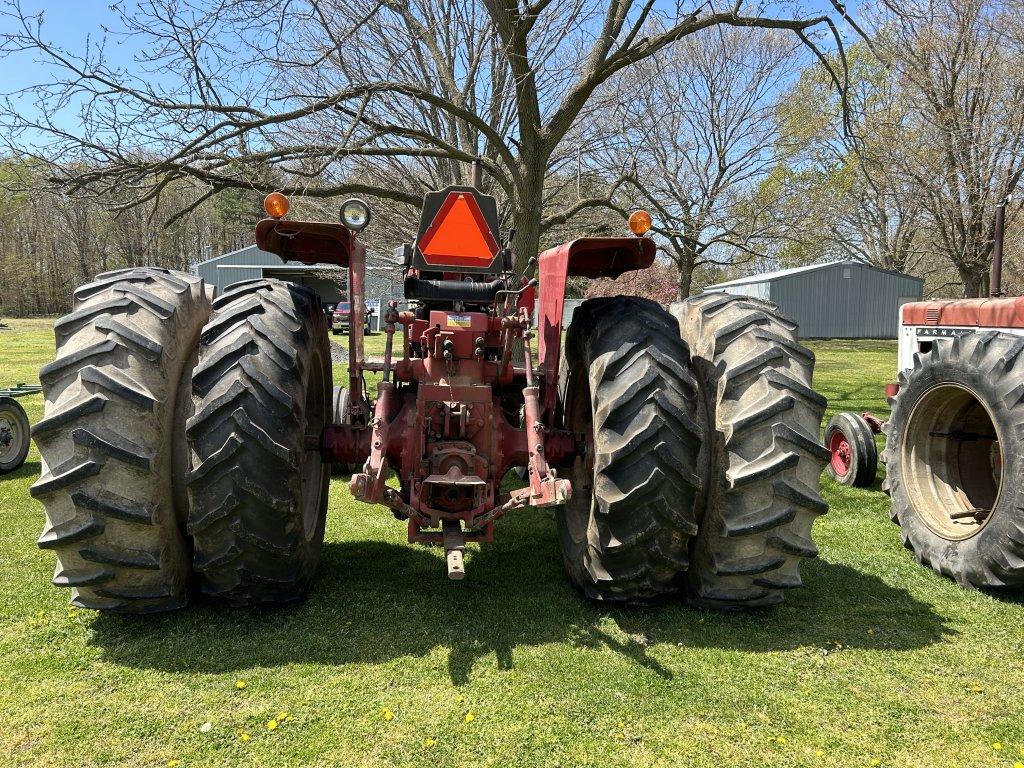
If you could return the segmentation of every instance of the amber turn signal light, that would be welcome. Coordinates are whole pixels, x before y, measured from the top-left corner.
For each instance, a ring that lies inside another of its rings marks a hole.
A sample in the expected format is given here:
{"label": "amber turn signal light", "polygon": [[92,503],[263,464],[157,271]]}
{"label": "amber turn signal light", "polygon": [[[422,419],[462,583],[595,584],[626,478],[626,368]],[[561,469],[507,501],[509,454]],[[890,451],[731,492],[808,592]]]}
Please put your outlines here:
{"label": "amber turn signal light", "polygon": [[646,210],[636,210],[629,215],[628,222],[628,226],[632,233],[638,236],[642,236],[649,231],[652,225],[652,217]]}
{"label": "amber turn signal light", "polygon": [[290,203],[288,199],[284,194],[277,192],[272,192],[264,198],[263,205],[266,212],[271,218],[282,218],[287,214],[290,207]]}

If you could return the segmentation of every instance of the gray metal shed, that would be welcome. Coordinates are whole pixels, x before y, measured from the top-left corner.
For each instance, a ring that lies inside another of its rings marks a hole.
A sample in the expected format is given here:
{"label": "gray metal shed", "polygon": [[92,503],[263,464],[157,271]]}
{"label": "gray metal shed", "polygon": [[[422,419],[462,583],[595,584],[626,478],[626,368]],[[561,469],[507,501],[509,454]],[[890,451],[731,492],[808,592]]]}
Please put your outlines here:
{"label": "gray metal shed", "polygon": [[[247,247],[203,261],[196,265],[194,272],[214,288],[217,296],[229,285],[245,280],[272,277],[308,286],[317,292],[325,302],[337,302],[343,297],[347,282],[347,270],[330,265],[308,265],[292,261],[284,261],[276,255],[261,250],[255,244]],[[324,275],[331,273],[330,278]]]}
{"label": "gray metal shed", "polygon": [[798,323],[801,338],[862,338],[889,339],[897,337],[900,307],[906,302],[921,300],[923,292],[923,279],[879,268],[857,261],[848,260],[813,265],[747,277],[706,287],[704,293],[719,292],[756,297],[776,303],[783,315]]}

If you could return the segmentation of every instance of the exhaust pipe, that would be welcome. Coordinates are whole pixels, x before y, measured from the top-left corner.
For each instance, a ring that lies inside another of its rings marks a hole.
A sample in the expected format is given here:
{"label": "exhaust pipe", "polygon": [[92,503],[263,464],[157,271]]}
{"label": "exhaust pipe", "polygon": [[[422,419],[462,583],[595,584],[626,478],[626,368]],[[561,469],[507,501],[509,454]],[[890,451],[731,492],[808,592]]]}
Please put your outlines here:
{"label": "exhaust pipe", "polygon": [[1003,265],[1004,236],[1005,222],[1005,209],[1012,196],[1008,195],[997,203],[994,221],[994,245],[990,270],[990,285],[989,298],[996,298],[1002,295],[1001,285]]}
{"label": "exhaust pipe", "polygon": [[482,162],[480,158],[476,158],[472,161],[471,172],[471,186],[480,191],[482,191]]}

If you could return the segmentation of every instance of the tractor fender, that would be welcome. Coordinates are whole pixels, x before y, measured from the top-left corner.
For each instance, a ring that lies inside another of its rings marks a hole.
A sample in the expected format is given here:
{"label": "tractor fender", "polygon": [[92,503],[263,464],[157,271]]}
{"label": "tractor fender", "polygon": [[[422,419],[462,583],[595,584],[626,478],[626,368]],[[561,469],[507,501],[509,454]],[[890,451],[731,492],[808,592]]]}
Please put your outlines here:
{"label": "tractor fender", "polygon": [[648,268],[653,264],[656,251],[656,244],[647,237],[620,237],[616,238],[580,238],[542,252],[538,258],[540,280],[538,314],[539,335],[538,344],[538,365],[544,381],[543,407],[546,412],[552,413],[557,401],[557,382],[561,352],[561,335],[566,283],[569,276],[615,278],[628,271]]}
{"label": "tractor fender", "polygon": [[352,251],[357,243],[356,236],[342,224],[271,219],[263,219],[257,223],[255,231],[255,242],[261,250],[278,255],[284,261],[298,261],[306,264],[319,263],[330,263],[345,267],[349,266]]}

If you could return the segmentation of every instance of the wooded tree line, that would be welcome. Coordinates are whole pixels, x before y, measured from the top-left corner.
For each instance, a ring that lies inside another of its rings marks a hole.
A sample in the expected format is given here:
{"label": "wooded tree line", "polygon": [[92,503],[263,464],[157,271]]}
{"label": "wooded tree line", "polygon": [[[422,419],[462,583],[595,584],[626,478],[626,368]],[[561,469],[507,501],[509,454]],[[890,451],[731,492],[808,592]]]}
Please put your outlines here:
{"label": "wooded tree line", "polygon": [[[369,247],[381,260],[414,231],[423,192],[469,180],[469,161],[483,157],[486,190],[497,196],[522,269],[538,249],[576,235],[623,232],[623,218],[635,206],[651,209],[663,264],[645,290],[686,295],[717,279],[838,258],[853,258],[923,276],[934,295],[978,295],[986,292],[995,205],[1016,190],[1024,165],[1024,1],[881,2],[854,21],[837,2],[832,13],[785,16],[754,5],[620,0],[407,0],[304,0],[196,0],[186,3],[146,1],[121,12],[120,27],[143,61],[137,71],[114,65],[98,42],[72,52],[49,43],[41,21],[9,2],[0,53],[37,61],[59,75],[9,96],[0,108],[0,140],[6,141],[0,216],[0,313],[17,314],[63,312],[74,287],[98,271],[142,263],[184,268],[205,256],[249,244],[263,194],[276,189],[297,196],[296,213],[334,218],[341,198],[361,194],[374,208]],[[1008,204],[1008,290],[1021,290],[1024,267],[1016,238],[1024,194]],[[577,285],[577,291],[606,292],[610,287]]]}

